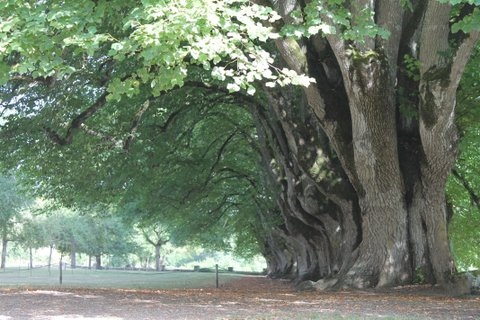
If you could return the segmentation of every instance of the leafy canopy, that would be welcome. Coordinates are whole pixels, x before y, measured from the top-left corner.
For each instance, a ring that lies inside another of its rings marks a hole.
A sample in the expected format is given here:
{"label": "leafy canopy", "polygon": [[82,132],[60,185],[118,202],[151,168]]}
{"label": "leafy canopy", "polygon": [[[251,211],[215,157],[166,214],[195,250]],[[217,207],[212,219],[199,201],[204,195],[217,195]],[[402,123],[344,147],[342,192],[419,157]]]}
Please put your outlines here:
{"label": "leafy canopy", "polygon": [[[279,36],[269,27],[265,27],[261,21],[275,21],[279,17],[272,9],[241,0],[211,1],[207,0],[157,1],[144,1],[140,4],[134,1],[70,1],[61,2],[41,1],[8,1],[0,10],[0,51],[2,76],[0,84],[5,84],[8,79],[21,76],[62,78],[71,76],[94,58],[104,57],[118,61],[129,60],[136,68],[128,77],[113,79],[108,88],[110,99],[119,100],[122,94],[131,95],[137,93],[141,83],[148,84],[156,96],[161,92],[183,84],[189,65],[201,65],[219,79],[230,78],[228,88],[233,91],[244,89],[253,94],[255,90],[253,80],[266,79],[274,83],[289,78],[292,83],[308,84],[311,80],[290,70],[273,68],[273,57],[258,44]],[[78,58],[67,62],[65,58],[69,54]]]}
{"label": "leafy canopy", "polygon": [[[355,15],[347,9],[346,0],[310,1],[303,9],[303,16],[299,10],[291,12],[291,23],[281,26],[274,25],[281,18],[272,8],[255,4],[247,0],[197,0],[127,1],[114,0],[84,1],[23,1],[9,0],[3,2],[0,11],[0,84],[5,84],[9,79],[21,77],[65,79],[96,60],[128,61],[134,70],[127,75],[118,74],[108,85],[109,99],[118,100],[124,95],[133,95],[138,93],[141,84],[147,84],[155,95],[183,84],[190,65],[201,65],[218,79],[228,81],[227,88],[232,91],[247,90],[251,95],[256,91],[254,81],[265,80],[270,87],[279,84],[299,84],[308,86],[313,80],[292,70],[274,67],[274,56],[264,49],[263,43],[281,36],[300,37],[318,34],[339,34],[346,40],[361,41],[378,36],[385,38],[389,37],[389,32],[374,23],[374,13],[359,6]],[[480,29],[480,12],[476,7],[472,13],[453,24],[453,31],[468,31]],[[467,3],[478,4],[476,0],[438,0],[456,5]],[[411,7],[410,1],[403,1],[405,7]]]}

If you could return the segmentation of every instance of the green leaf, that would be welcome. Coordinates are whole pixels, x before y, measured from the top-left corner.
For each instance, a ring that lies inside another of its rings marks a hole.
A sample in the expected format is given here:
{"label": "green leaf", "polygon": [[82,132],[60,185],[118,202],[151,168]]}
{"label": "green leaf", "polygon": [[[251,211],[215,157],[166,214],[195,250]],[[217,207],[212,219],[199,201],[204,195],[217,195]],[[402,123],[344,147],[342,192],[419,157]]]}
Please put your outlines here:
{"label": "green leaf", "polygon": [[0,61],[0,86],[5,84],[8,82],[10,75],[9,76],[10,70],[10,66],[6,63],[4,61]]}
{"label": "green leaf", "polygon": [[475,9],[471,14],[466,16],[462,20],[457,22],[452,25],[452,32],[455,33],[461,31],[468,33],[474,30],[479,31],[480,31],[480,10],[479,8],[475,8]]}

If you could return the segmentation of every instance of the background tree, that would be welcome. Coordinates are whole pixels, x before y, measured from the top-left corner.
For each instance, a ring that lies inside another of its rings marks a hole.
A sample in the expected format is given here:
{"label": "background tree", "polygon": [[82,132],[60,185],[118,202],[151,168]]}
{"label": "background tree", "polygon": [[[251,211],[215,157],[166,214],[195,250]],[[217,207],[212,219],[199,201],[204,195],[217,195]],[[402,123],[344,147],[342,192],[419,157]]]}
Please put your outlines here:
{"label": "background tree", "polygon": [[153,246],[155,250],[155,271],[163,271],[163,266],[164,266],[163,262],[164,258],[162,258],[161,251],[164,245],[168,243],[169,239],[169,236],[167,232],[161,225],[157,224],[152,224],[145,226],[141,226],[139,227],[146,242]]}
{"label": "background tree", "polygon": [[[77,250],[88,255],[95,258],[95,269],[102,269],[102,257],[106,255],[118,257],[125,257],[130,253],[135,253],[136,247],[131,238],[133,227],[126,226],[121,222],[119,218],[113,217],[106,217],[86,215],[81,217],[81,225],[77,225],[77,231],[76,236],[78,240],[78,245]],[[125,263],[128,259],[124,259]]]}
{"label": "background tree", "polygon": [[70,256],[70,264],[74,269],[76,266],[76,255],[78,248],[78,230],[82,228],[82,220],[74,211],[63,208],[58,208],[55,211],[50,213],[47,219],[43,220],[44,224],[48,231],[46,240],[49,244],[50,249],[49,262],[49,267],[52,263],[51,258],[53,249],[57,250],[60,253],[62,262],[64,256]]}
{"label": "background tree", "polygon": [[21,230],[19,235],[17,239],[20,245],[28,251],[29,255],[29,268],[33,268],[34,264],[33,260],[34,258],[34,250],[45,247],[49,245],[46,241],[48,229],[45,229],[45,221],[43,221],[43,218],[35,216],[23,216],[21,224]]}
{"label": "background tree", "polygon": [[0,268],[5,269],[6,265],[7,250],[8,242],[16,239],[18,231],[18,224],[21,218],[21,211],[26,208],[29,201],[27,197],[23,196],[17,184],[15,177],[11,175],[5,176],[3,174],[0,178],[0,234],[2,246]]}

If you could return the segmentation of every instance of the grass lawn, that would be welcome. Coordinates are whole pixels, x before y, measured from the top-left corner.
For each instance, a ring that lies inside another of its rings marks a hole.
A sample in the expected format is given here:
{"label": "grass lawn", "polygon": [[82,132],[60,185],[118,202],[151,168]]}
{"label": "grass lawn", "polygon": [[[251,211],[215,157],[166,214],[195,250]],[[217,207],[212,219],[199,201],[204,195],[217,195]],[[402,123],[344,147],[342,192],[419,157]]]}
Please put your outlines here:
{"label": "grass lawn", "polygon": [[[179,272],[171,271],[159,272],[104,270],[68,269],[62,271],[62,287],[100,288],[150,289],[182,289],[205,288],[214,288],[216,285],[216,278],[215,273],[205,272]],[[10,268],[0,271],[0,287],[16,287],[20,286],[37,287],[53,286],[56,287],[60,285],[60,274],[58,268],[49,270],[45,268],[33,269],[31,270]],[[246,275],[231,273],[219,273],[219,285],[238,279]]]}

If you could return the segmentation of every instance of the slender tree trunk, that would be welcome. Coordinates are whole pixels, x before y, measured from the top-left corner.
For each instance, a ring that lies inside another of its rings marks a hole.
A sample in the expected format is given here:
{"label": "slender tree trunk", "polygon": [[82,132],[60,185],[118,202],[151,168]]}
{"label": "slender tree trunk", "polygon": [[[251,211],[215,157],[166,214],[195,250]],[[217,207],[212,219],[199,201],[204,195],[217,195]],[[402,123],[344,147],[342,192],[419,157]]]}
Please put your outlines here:
{"label": "slender tree trunk", "polygon": [[29,247],[29,269],[33,269],[33,251],[32,247]]}
{"label": "slender tree trunk", "polygon": [[156,245],[155,248],[155,267],[156,271],[161,271],[161,245]]}
{"label": "slender tree trunk", "polygon": [[144,269],[145,271],[148,270],[149,264],[149,256],[147,256],[146,258],[145,256],[144,263]]}
{"label": "slender tree trunk", "polygon": [[53,244],[52,243],[49,247],[48,265],[49,270],[50,270],[52,261],[53,248]]}
{"label": "slender tree trunk", "polygon": [[76,244],[75,240],[72,240],[71,245],[70,258],[71,264],[71,268],[74,269],[76,268]]}
{"label": "slender tree trunk", "polygon": [[5,269],[6,265],[7,250],[8,240],[5,235],[2,238],[2,247],[1,256],[0,269]]}

